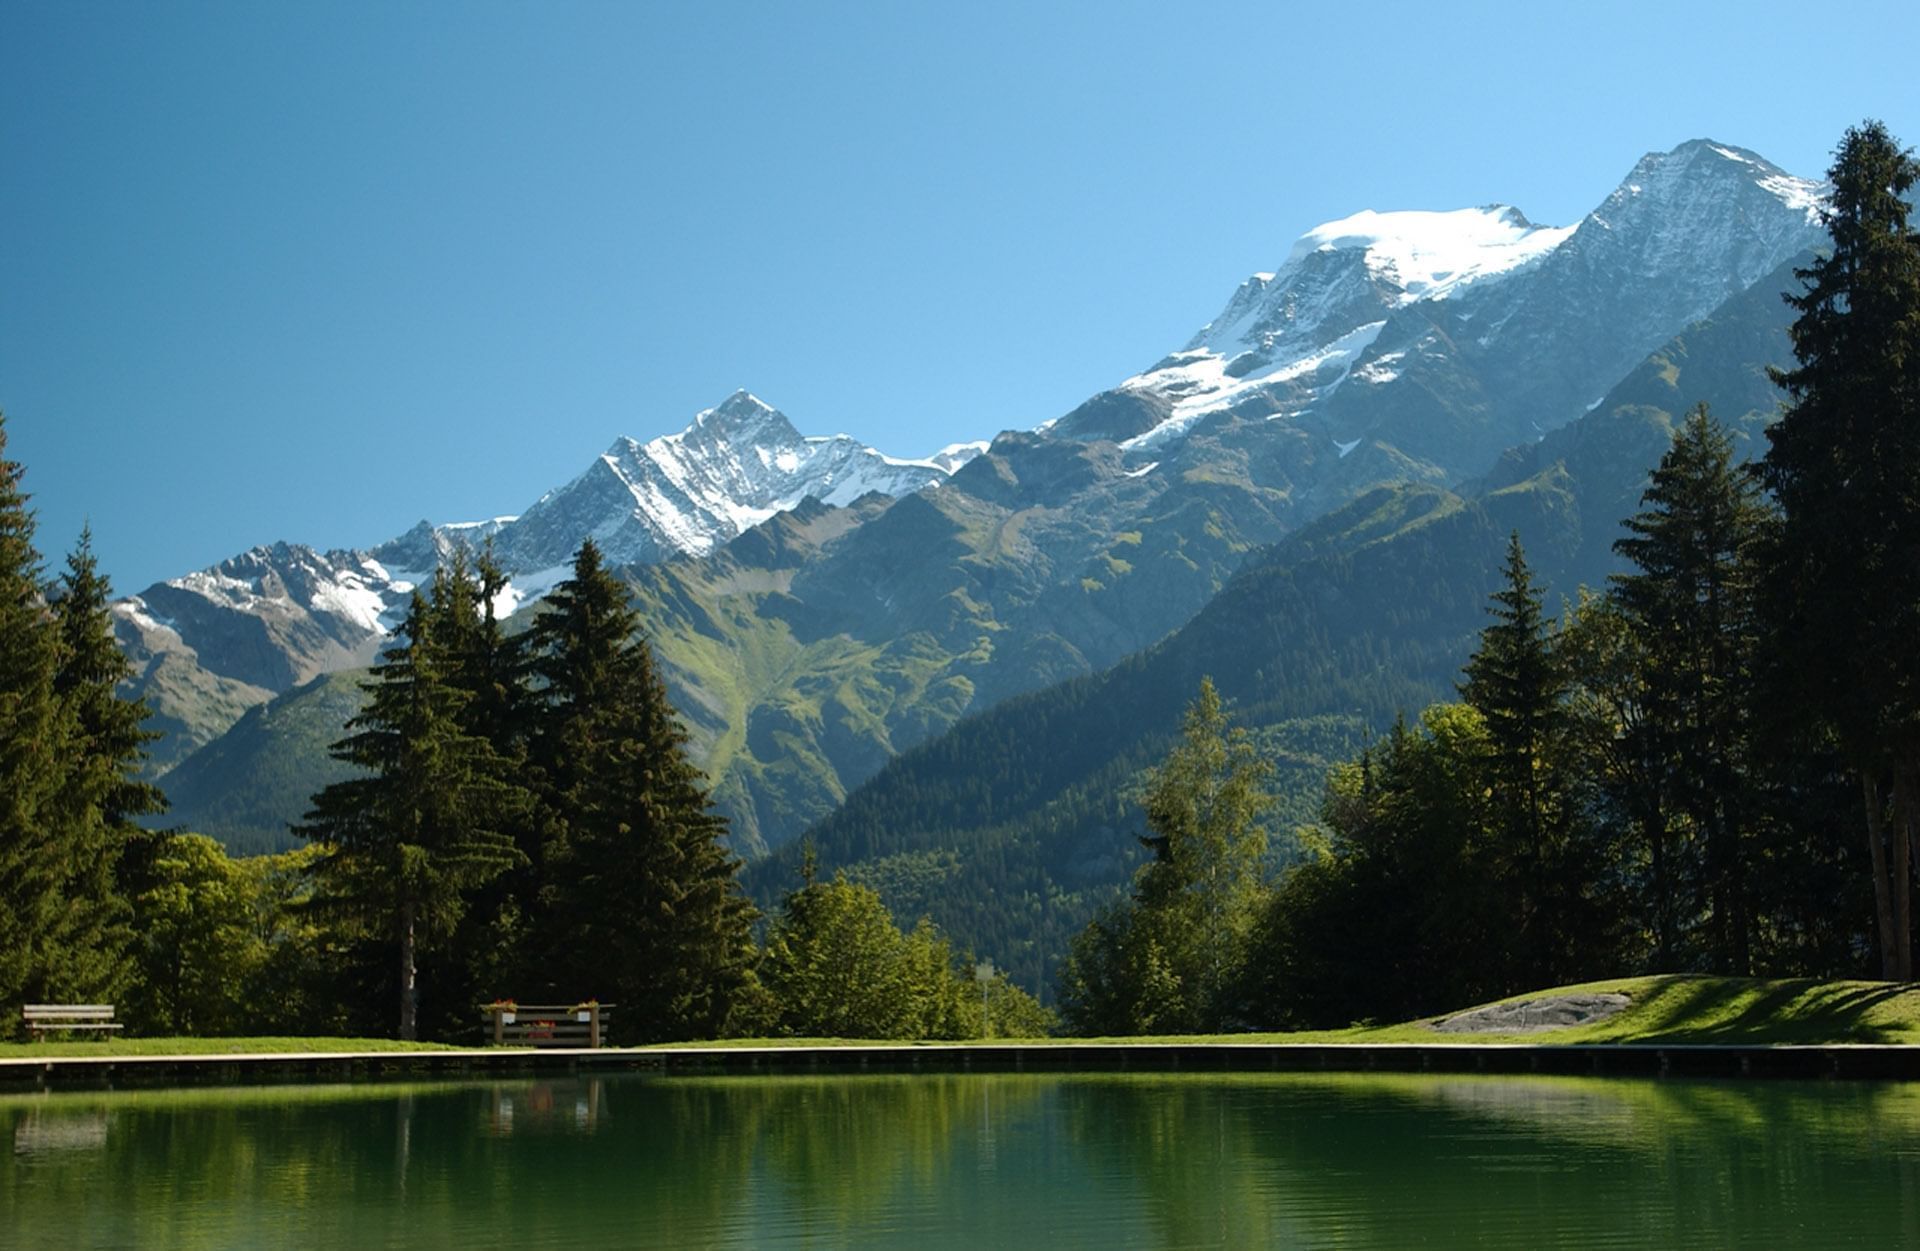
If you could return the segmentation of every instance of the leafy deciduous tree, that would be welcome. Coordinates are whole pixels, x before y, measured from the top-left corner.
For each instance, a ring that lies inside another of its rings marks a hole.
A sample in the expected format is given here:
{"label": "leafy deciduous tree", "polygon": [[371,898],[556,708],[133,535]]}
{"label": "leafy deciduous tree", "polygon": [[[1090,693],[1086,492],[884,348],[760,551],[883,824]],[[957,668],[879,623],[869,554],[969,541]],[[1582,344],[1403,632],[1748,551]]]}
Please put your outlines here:
{"label": "leafy deciduous tree", "polygon": [[829,882],[809,882],[789,896],[770,928],[760,976],[777,1009],[777,1030],[790,1036],[880,1039],[952,1038],[965,1036],[965,994],[950,972],[950,949],[926,924],[903,934],[874,890],[837,876]]}
{"label": "leafy deciduous tree", "polygon": [[1268,836],[1261,821],[1274,800],[1266,788],[1272,765],[1258,755],[1245,731],[1232,726],[1211,679],[1205,679],[1185,714],[1182,739],[1151,777],[1144,800],[1154,858],[1137,872],[1133,899],[1101,915],[1075,940],[1061,975],[1066,1016],[1077,1031],[1098,1033],[1173,1032],[1226,1028],[1246,1018],[1235,991],[1264,888],[1261,871]]}

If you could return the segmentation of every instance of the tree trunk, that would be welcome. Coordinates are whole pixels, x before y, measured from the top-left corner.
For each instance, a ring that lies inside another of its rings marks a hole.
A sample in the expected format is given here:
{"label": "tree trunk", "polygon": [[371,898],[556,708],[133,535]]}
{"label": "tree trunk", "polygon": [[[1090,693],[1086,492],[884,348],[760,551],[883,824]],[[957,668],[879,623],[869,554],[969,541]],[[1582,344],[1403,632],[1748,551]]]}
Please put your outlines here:
{"label": "tree trunk", "polygon": [[1658,972],[1671,972],[1673,959],[1673,914],[1667,857],[1666,819],[1658,803],[1653,803],[1645,820],[1650,844],[1655,900],[1654,924],[1656,939],[1655,965]]}
{"label": "tree trunk", "polygon": [[1715,802],[1715,821],[1723,848],[1724,891],[1727,899],[1732,971],[1739,976],[1749,977],[1753,975],[1751,913],[1749,905],[1740,824],[1726,809],[1727,805],[1721,800]]}
{"label": "tree trunk", "polygon": [[1707,891],[1711,918],[1712,972],[1725,974],[1738,972],[1732,967],[1730,909],[1727,887],[1727,873],[1722,836],[1710,820],[1706,825],[1708,847],[1707,856],[1711,881]]}
{"label": "tree trunk", "polygon": [[415,919],[415,904],[411,900],[402,907],[399,941],[399,1038],[404,1041],[417,1041],[417,986]]}
{"label": "tree trunk", "polygon": [[1894,890],[1894,920],[1896,935],[1896,950],[1899,954],[1897,980],[1904,982],[1913,980],[1912,946],[1912,888],[1911,855],[1915,814],[1912,776],[1907,769],[1896,765],[1894,780],[1893,824],[1891,832],[1894,863],[1891,870],[1891,884]]}
{"label": "tree trunk", "polygon": [[1869,836],[1871,867],[1875,897],[1876,916],[1883,980],[1904,980],[1900,967],[1900,954],[1908,944],[1896,942],[1894,893],[1889,877],[1883,804],[1878,783],[1873,775],[1863,770],[1860,775]]}

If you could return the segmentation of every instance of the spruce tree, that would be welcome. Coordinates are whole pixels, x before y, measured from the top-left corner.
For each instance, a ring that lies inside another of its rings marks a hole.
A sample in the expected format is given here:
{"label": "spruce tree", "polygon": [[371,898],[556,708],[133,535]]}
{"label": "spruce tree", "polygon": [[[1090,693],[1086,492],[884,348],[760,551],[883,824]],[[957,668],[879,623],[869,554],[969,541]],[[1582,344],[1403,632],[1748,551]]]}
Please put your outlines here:
{"label": "spruce tree", "polygon": [[367,707],[348,724],[349,735],[332,746],[335,758],[359,767],[365,774],[330,785],[316,797],[300,833],[327,848],[318,868],[327,890],[350,905],[370,928],[390,934],[397,962],[398,1032],[403,1040],[418,1037],[418,974],[422,949],[444,940],[457,926],[475,889],[523,861],[506,827],[527,799],[510,778],[507,764],[485,739],[469,732],[461,722],[469,696],[450,681],[451,662],[433,627],[437,612],[416,592],[392,645],[373,669]]}
{"label": "spruce tree", "polygon": [[496,559],[490,538],[472,562],[473,595],[477,605],[477,619],[463,651],[463,686],[474,694],[468,715],[477,732],[485,733],[503,755],[518,760],[525,759],[530,734],[532,707],[529,691],[530,674],[526,635],[509,635],[499,612],[507,591],[510,576]]}
{"label": "spruce tree", "polygon": [[[1664,811],[1685,816],[1701,842],[1697,879],[1708,923],[1708,964],[1717,971],[1744,974],[1753,972],[1754,909],[1750,884],[1756,779],[1750,776],[1750,738],[1756,622],[1755,553],[1769,519],[1754,479],[1735,464],[1732,441],[1702,403],[1678,430],[1642,496],[1643,511],[1625,523],[1628,534],[1614,545],[1635,569],[1614,578],[1611,594],[1639,642],[1647,716],[1638,728],[1658,741],[1652,746],[1663,761]],[[1662,832],[1654,846],[1657,892],[1672,891]],[[1670,897],[1659,905],[1670,914]]]}
{"label": "spruce tree", "polygon": [[149,744],[163,736],[144,727],[152,712],[142,699],[123,699],[118,688],[133,675],[133,668],[114,637],[110,610],[111,584],[98,570],[89,527],[84,529],[57,587],[56,611],[61,647],[54,683],[55,694],[73,714],[77,734],[75,770],[90,773],[85,784],[106,825],[125,830],[133,817],[165,812],[168,803],[161,789],[138,776]]}
{"label": "spruce tree", "polygon": [[1502,586],[1491,596],[1491,616],[1466,667],[1461,697],[1484,718],[1488,745],[1487,772],[1495,815],[1497,857],[1517,888],[1516,976],[1523,983],[1541,984],[1568,958],[1567,910],[1575,889],[1564,870],[1568,844],[1568,820],[1557,760],[1567,722],[1563,699],[1568,685],[1517,531],[1510,536]]}
{"label": "spruce tree", "polygon": [[54,590],[54,625],[59,641],[52,689],[64,715],[67,734],[56,823],[66,868],[61,892],[66,901],[48,975],[62,997],[109,1000],[124,977],[129,908],[116,874],[124,848],[139,832],[132,818],[164,811],[167,803],[160,789],[138,777],[147,744],[160,736],[143,728],[150,713],[143,701],[123,699],[116,689],[132,672],[114,637],[108,605],[111,590],[93,555],[90,530],[85,530]]}
{"label": "spruce tree", "polygon": [[1847,130],[1828,174],[1831,191],[1824,211],[1833,249],[1796,273],[1803,289],[1786,297],[1799,316],[1790,329],[1797,365],[1774,376],[1788,397],[1784,413],[1771,429],[1760,473],[1784,515],[1770,552],[1767,603],[1775,647],[1794,680],[1794,703],[1831,730],[1860,784],[1870,852],[1883,976],[1903,981],[1912,977],[1911,844],[1920,831],[1920,627],[1920,235],[1909,222],[1920,163],[1876,121]]}
{"label": "spruce tree", "polygon": [[1517,532],[1511,535],[1500,589],[1491,595],[1491,622],[1482,632],[1477,648],[1467,663],[1460,694],[1484,717],[1491,746],[1492,769],[1498,791],[1497,801],[1509,810],[1509,820],[1525,852],[1543,845],[1550,816],[1543,786],[1544,759],[1560,722],[1565,677],[1552,651],[1547,619]]}
{"label": "spruce tree", "polygon": [[54,825],[66,724],[54,693],[58,641],[44,599],[39,556],[33,545],[35,522],[20,484],[24,467],[7,459],[4,415],[0,415],[0,1015],[0,1031],[13,1032],[23,1000],[43,992],[46,943],[57,928],[64,906],[60,893],[67,869]]}
{"label": "spruce tree", "polygon": [[704,778],[686,756],[687,735],[676,715],[625,588],[606,568],[590,539],[576,555],[571,577],[549,594],[532,630],[533,665],[543,701],[531,754],[556,825],[546,856],[549,885],[538,922],[546,974],[557,994],[616,999],[618,1029],[631,1038],[715,1037],[726,1030],[735,1000],[750,979],[752,909],[737,884],[738,863],[724,845],[725,820],[712,812]]}
{"label": "spruce tree", "polygon": [[488,741],[518,785],[527,791],[526,801],[499,815],[500,831],[512,838],[521,862],[474,890],[455,934],[442,951],[425,954],[422,976],[431,976],[444,992],[438,997],[441,1009],[426,1022],[446,1033],[468,1022],[471,1004],[524,993],[537,969],[528,949],[528,919],[534,911],[544,875],[545,807],[538,801],[539,779],[527,762],[531,698],[523,635],[509,635],[498,613],[508,580],[488,545],[474,559],[459,549],[436,571],[430,603],[436,636],[447,659],[448,681],[463,694],[460,723],[465,732]]}

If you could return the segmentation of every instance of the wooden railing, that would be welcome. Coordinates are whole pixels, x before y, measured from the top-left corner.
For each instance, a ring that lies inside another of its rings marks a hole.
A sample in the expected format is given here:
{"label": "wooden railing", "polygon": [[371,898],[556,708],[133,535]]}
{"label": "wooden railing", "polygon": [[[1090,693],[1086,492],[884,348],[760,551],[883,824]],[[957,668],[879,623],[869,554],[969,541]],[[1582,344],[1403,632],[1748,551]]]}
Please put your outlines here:
{"label": "wooden railing", "polygon": [[482,1011],[493,1046],[570,1047],[600,1048],[613,1005],[591,1002],[572,1005],[522,1005],[510,1002],[488,1004]]}

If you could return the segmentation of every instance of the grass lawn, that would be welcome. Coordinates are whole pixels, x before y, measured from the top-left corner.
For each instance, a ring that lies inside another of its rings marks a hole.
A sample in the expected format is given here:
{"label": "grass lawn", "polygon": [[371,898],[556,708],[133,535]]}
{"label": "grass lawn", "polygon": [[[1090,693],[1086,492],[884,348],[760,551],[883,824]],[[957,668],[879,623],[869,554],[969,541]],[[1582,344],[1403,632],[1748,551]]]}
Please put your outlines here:
{"label": "grass lawn", "polygon": [[[1513,1001],[1574,992],[1616,991],[1628,995],[1631,1004],[1605,1022],[1529,1034],[1441,1034],[1429,1028],[1429,1021],[1312,1032],[1101,1039],[985,1040],[991,1043],[1025,1041],[1037,1044],[1109,1043],[1418,1043],[1469,1046],[1486,1043],[1581,1044],[1830,1044],[1871,1043],[1920,1045],[1920,986],[1859,981],[1775,980],[1679,975],[1657,975],[1609,979],[1513,996]],[[250,1054],[286,1052],[440,1050],[447,1045],[350,1038],[118,1038],[105,1042],[83,1039],[0,1045],[0,1059],[85,1055]],[[798,1039],[783,1037],[669,1045],[677,1047],[796,1047],[885,1044],[885,1040]]]}
{"label": "grass lawn", "polygon": [[[1484,1043],[1595,1044],[1823,1044],[1871,1043],[1920,1045],[1920,985],[1804,979],[1754,979],[1685,975],[1653,975],[1603,980],[1514,995],[1507,1002],[1578,992],[1622,992],[1631,1004],[1605,1022],[1528,1034],[1442,1034],[1429,1027],[1437,1017],[1413,1022],[1322,1031],[1083,1039],[1061,1038],[1026,1040],[1038,1043],[1330,1043],[1474,1045]],[[683,1046],[818,1046],[853,1041],[816,1039],[748,1039]]]}
{"label": "grass lawn", "polygon": [[1880,1043],[1920,1045],[1920,985],[1805,979],[1753,979],[1688,975],[1652,975],[1609,979],[1524,993],[1499,1002],[1510,1002],[1578,992],[1620,992],[1632,1001],[1616,1015],[1598,1023],[1527,1034],[1442,1034],[1429,1027],[1438,1017],[1398,1024],[1294,1033],[1164,1037],[1152,1041],[1344,1043],[1413,1043],[1463,1045],[1486,1043],[1586,1044],[1739,1045]]}

